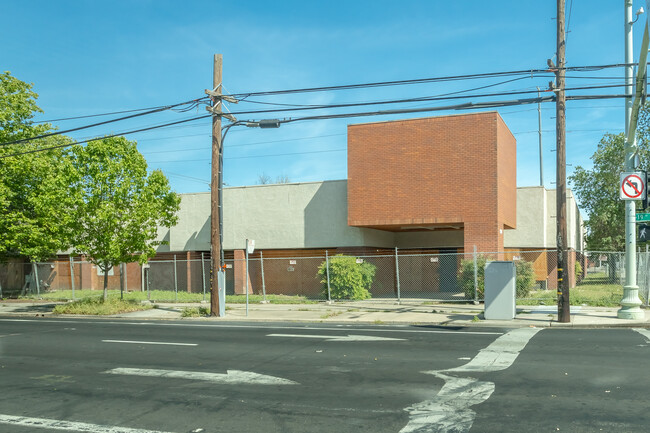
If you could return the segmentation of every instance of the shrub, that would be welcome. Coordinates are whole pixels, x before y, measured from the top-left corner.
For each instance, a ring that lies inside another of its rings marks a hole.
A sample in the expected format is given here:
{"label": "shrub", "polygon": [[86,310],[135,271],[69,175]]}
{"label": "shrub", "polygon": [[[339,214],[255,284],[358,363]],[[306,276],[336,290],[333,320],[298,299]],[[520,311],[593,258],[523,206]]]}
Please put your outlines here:
{"label": "shrub", "polygon": [[[329,271],[330,289],[331,299],[363,300],[371,297],[369,290],[372,284],[377,267],[367,262],[357,263],[357,257],[337,255],[329,258]],[[323,261],[318,269],[318,275],[321,279],[320,281],[323,285],[323,293],[325,298],[327,298],[327,262]]]}
{"label": "shrub", "polygon": [[[527,297],[530,293],[531,288],[535,282],[535,276],[532,263],[524,260],[515,261],[516,273],[516,298],[522,298]],[[474,262],[472,258],[468,260],[462,260],[459,272],[459,282],[466,299],[474,299]],[[482,255],[477,255],[477,285],[478,299],[484,299],[484,274],[487,258]]]}
{"label": "shrub", "polygon": [[583,269],[579,261],[576,261],[575,264],[575,278],[576,284],[580,283],[582,281],[583,277]]}

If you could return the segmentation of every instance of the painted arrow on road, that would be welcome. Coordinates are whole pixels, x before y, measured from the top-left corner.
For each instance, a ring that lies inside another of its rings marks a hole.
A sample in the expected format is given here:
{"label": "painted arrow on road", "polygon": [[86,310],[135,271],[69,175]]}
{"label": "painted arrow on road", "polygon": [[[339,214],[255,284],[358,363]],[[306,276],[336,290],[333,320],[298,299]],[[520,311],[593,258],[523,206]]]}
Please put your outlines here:
{"label": "painted arrow on road", "polygon": [[151,369],[125,368],[116,368],[103,372],[107,374],[126,375],[152,377],[176,378],[180,379],[197,380],[227,384],[242,384],[265,385],[297,385],[299,383],[286,379],[250,372],[235,370],[228,370],[226,374],[220,373],[215,373]]}
{"label": "painted arrow on road", "polygon": [[405,339],[396,338],[380,337],[361,335],[352,335],[342,336],[328,335],[294,334],[269,334],[266,336],[273,337],[303,338],[312,338],[323,339],[326,341],[351,342],[362,341],[404,341]]}

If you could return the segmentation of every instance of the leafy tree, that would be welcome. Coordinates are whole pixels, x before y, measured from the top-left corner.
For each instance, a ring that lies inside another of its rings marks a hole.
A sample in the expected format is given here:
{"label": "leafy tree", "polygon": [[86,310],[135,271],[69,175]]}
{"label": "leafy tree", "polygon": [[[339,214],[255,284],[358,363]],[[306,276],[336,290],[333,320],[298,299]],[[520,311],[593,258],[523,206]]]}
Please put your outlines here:
{"label": "leafy tree", "polygon": [[[0,223],[0,249],[5,257],[15,255],[27,256],[34,262],[47,260],[58,252],[70,248],[70,235],[69,228],[72,216],[69,210],[73,203],[68,190],[70,170],[70,163],[59,149],[1,158],[2,154],[8,155],[11,150],[2,148],[0,152],[0,203],[1,212]],[[39,141],[38,147],[47,147],[69,143],[69,138],[56,136]],[[33,144],[20,148],[20,152],[37,147]]]}
{"label": "leafy tree", "polygon": [[[57,251],[67,249],[69,245],[69,239],[66,230],[69,214],[66,210],[70,203],[67,187],[68,166],[61,150],[51,150],[43,152],[24,153],[41,148],[61,145],[69,142],[68,137],[56,136],[32,142],[0,146],[0,258],[21,255],[29,257],[33,262],[44,260],[54,255]],[[51,125],[47,124],[35,125],[32,120],[35,113],[43,112],[36,104],[37,94],[32,91],[32,85],[15,78],[8,71],[0,74],[0,143],[4,143],[40,135],[50,130]],[[22,155],[9,156],[18,153]]]}
{"label": "leafy tree", "polygon": [[113,137],[88,143],[85,147],[77,146],[70,153],[73,176],[70,193],[75,199],[74,217],[71,228],[74,234],[73,247],[76,253],[86,255],[104,274],[104,299],[107,299],[107,272],[119,263],[136,262],[144,263],[155,254],[155,247],[162,243],[156,240],[158,227],[170,227],[176,223],[180,197],[170,189],[167,179],[161,171],[155,170],[148,175],[146,161],[138,151],[135,142],[131,142],[122,137]]}
{"label": "leafy tree", "polygon": [[[376,266],[367,262],[357,263],[357,258],[351,256],[337,255],[329,258],[329,270],[330,290],[331,298],[338,299],[363,300],[371,297],[369,290],[372,284],[376,270]],[[327,261],[323,261],[318,269],[318,274],[321,278],[324,296],[327,297]]]}
{"label": "leafy tree", "polygon": [[37,94],[32,91],[32,84],[26,83],[12,76],[9,71],[0,74],[0,143],[32,137],[47,132],[52,126],[48,124],[34,125],[32,119],[36,113],[42,113],[42,111],[36,104]]}
{"label": "leafy tree", "polygon": [[[625,247],[625,226],[624,222],[625,208],[625,202],[619,198],[620,173],[625,171],[624,157],[625,153],[624,146],[625,139],[623,134],[605,134],[599,143],[596,151],[592,156],[593,168],[587,169],[580,166],[576,167],[573,175],[569,177],[572,189],[576,195],[582,209],[586,212],[588,219],[584,224],[587,230],[586,241],[588,249],[599,251],[622,251]],[[648,144],[648,115],[647,108],[643,110],[640,126],[638,143],[641,166],[646,166],[650,158],[650,150]]]}

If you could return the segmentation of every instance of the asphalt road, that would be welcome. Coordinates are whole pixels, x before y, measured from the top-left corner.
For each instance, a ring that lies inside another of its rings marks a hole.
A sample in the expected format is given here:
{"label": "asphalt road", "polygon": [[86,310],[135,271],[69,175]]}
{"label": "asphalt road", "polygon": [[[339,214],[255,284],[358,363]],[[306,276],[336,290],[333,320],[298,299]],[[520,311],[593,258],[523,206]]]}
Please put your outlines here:
{"label": "asphalt road", "polygon": [[647,431],[650,420],[645,411],[650,350],[647,336],[630,329],[594,330],[524,329],[450,329],[435,327],[331,326],[283,324],[216,324],[201,322],[132,322],[80,319],[0,319],[0,432],[82,431],[108,433],[181,432],[467,432],[540,432]]}

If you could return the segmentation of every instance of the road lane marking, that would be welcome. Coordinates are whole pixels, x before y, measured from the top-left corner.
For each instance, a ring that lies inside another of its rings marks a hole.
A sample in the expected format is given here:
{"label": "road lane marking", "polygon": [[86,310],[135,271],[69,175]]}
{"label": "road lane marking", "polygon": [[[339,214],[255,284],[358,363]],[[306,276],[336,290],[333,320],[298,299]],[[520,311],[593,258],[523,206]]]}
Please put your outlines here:
{"label": "road lane marking", "polygon": [[31,428],[42,428],[52,430],[58,430],[82,432],[95,433],[170,433],[161,431],[101,425],[78,422],[48,419],[6,415],[0,414],[0,424],[5,424],[19,426],[23,426]]}
{"label": "road lane marking", "polygon": [[649,343],[650,341],[650,330],[643,328],[632,328],[632,330],[637,332],[644,336]]}
{"label": "road lane marking", "polygon": [[355,342],[356,341],[405,341],[405,339],[397,338],[380,337],[360,335],[350,335],[344,336],[324,335],[300,334],[268,334],[267,337],[276,337],[299,338],[308,338],[325,339],[325,341]]}
{"label": "road lane marking", "polygon": [[446,373],[490,372],[504,370],[511,366],[528,342],[542,328],[523,328],[512,330],[498,338],[467,363],[459,367],[442,370],[425,371],[424,373],[433,375],[445,381],[445,383],[437,395],[432,398],[413,405],[404,409],[409,413],[409,422],[399,433],[406,433],[422,432],[461,433],[469,431],[473,424],[476,414],[470,407],[484,402],[491,396],[495,389],[495,383],[471,378],[456,377]]}
{"label": "road lane marking", "polygon": [[190,343],[185,343],[163,342],[142,341],[120,340],[102,340],[102,342],[109,343],[114,343],[137,344],[160,345],[188,346],[198,346],[198,344]]}
{"label": "road lane marking", "polygon": [[[503,335],[505,332],[485,331],[469,331],[432,329],[424,330],[385,328],[379,326],[375,328],[356,328],[357,325],[348,325],[336,327],[290,326],[266,325],[235,325],[214,323],[214,324],[165,323],[155,322],[140,322],[89,320],[82,319],[78,320],[71,320],[57,319],[53,320],[45,319],[41,320],[25,319],[11,319],[1,318],[0,322],[23,322],[46,323],[62,323],[109,325],[130,325],[151,326],[174,327],[213,328],[254,329],[263,329],[267,330],[272,329],[313,330],[331,330],[340,331],[347,328],[352,328],[356,332],[382,332],[405,333],[442,334],[467,335]],[[413,325],[393,325],[394,327],[405,328]]]}
{"label": "road lane marking", "polygon": [[123,368],[117,368],[103,372],[106,374],[125,375],[151,377],[178,378],[180,379],[197,380],[217,383],[232,384],[274,385],[297,385],[297,382],[282,378],[250,372],[235,370],[228,370],[226,374],[220,373],[215,373],[184,371],[153,369]]}
{"label": "road lane marking", "polygon": [[542,328],[519,328],[511,331],[499,337],[487,347],[479,351],[477,355],[467,363],[459,367],[443,370],[449,372],[489,372],[502,370],[510,367],[528,342]]}

